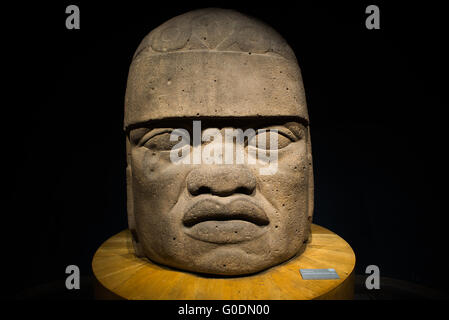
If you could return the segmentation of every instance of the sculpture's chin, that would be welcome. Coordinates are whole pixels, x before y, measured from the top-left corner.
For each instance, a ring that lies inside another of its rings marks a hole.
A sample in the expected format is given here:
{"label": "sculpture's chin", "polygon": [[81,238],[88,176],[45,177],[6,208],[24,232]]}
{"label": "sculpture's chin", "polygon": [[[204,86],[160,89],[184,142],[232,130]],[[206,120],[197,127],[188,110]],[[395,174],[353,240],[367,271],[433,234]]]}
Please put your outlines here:
{"label": "sculpture's chin", "polygon": [[198,256],[193,262],[189,257],[185,257],[185,261],[180,257],[170,260],[165,259],[162,261],[157,258],[151,260],[163,265],[177,269],[197,273],[222,276],[235,276],[248,275],[260,272],[280,264],[301,253],[305,250],[306,244],[304,243],[298,249],[283,251],[283,254],[277,254],[275,255],[271,252],[263,255],[249,254],[243,250],[234,247],[232,248],[223,247],[215,249],[213,252],[209,252]]}

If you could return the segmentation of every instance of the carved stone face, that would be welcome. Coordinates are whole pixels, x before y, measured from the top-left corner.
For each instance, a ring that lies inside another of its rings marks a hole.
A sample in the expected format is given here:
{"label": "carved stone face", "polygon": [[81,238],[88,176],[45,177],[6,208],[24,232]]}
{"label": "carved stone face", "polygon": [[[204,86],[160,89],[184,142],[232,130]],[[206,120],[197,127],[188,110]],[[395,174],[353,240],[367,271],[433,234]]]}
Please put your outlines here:
{"label": "carved stone face", "polygon": [[[190,12],[170,20],[154,30],[144,39],[137,50],[130,68],[125,105],[125,129],[127,133],[127,161],[128,219],[137,255],[168,266],[196,272],[227,275],[235,275],[253,273],[280,263],[303,251],[309,235],[313,209],[313,175],[307,109],[300,71],[293,53],[286,43],[274,30],[258,21],[230,10],[205,9]],[[189,150],[188,159],[193,159],[196,150],[203,150],[207,147],[225,152],[226,146],[238,144],[237,140],[225,141],[226,129],[254,129],[256,135],[247,137],[243,148],[245,157],[250,158],[250,150],[265,149],[259,141],[275,134],[277,138],[277,146],[272,146],[270,152],[277,155],[276,170],[268,174],[260,170],[267,164],[260,161],[253,163],[208,163],[204,161],[176,162],[170,156],[179,141],[170,141],[173,131],[181,129],[190,137],[195,136],[194,121],[200,121],[202,133],[213,132],[222,134],[223,139],[217,137],[201,143],[186,139],[183,150]],[[264,134],[261,129],[273,130]]]}

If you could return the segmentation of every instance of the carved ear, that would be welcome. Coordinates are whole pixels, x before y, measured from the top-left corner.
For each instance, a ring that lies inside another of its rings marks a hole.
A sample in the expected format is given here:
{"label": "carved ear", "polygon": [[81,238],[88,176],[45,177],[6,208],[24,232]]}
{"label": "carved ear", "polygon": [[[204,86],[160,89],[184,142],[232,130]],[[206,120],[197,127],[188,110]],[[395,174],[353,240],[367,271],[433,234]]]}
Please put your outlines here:
{"label": "carved ear", "polygon": [[129,136],[127,136],[126,141],[127,161],[126,176],[127,184],[126,182],[127,190],[127,210],[128,224],[132,237],[133,245],[135,250],[135,254],[140,257],[143,256],[143,252],[137,233],[135,220],[134,209],[134,202],[132,186],[132,177],[131,154],[131,147],[129,139]]}
{"label": "carved ear", "polygon": [[307,129],[307,133],[306,148],[307,152],[308,170],[308,210],[307,212],[308,216],[308,220],[310,224],[309,227],[309,234],[308,241],[311,241],[312,232],[311,231],[311,227],[313,215],[314,207],[314,183],[313,166],[312,155],[311,144],[310,129],[310,125]]}

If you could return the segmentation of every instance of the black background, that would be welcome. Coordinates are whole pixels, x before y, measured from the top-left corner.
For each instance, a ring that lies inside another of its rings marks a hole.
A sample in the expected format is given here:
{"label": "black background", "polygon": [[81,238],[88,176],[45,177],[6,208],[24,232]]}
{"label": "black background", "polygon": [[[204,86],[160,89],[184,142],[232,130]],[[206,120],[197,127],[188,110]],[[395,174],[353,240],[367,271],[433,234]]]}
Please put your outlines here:
{"label": "black background", "polygon": [[[132,56],[139,43],[148,32],[170,18],[196,8],[211,7],[232,8],[265,21],[285,37],[295,52],[302,70],[310,116],[315,175],[315,205],[314,222],[332,230],[349,242],[357,256],[356,274],[364,274],[367,265],[378,265],[382,276],[403,280],[442,291],[449,285],[447,273],[448,235],[446,130],[447,126],[447,84],[444,45],[447,40],[444,11],[438,5],[402,3],[395,6],[378,1],[366,2],[322,3],[302,0],[291,2],[278,1],[268,4],[245,2],[185,2],[126,1],[90,3],[86,1],[62,2],[58,4],[25,3],[3,8],[7,44],[2,48],[8,57],[3,60],[4,68],[14,71],[3,77],[11,88],[5,87],[2,112],[4,201],[3,213],[2,293],[9,297],[38,297],[49,288],[64,287],[66,265],[79,265],[85,284],[92,280],[91,260],[96,250],[106,239],[127,227],[125,180],[125,141],[122,129],[124,101],[127,75]],[[381,30],[365,29],[365,8],[369,3],[380,6]],[[65,29],[65,7],[77,3],[81,12],[81,30]]]}

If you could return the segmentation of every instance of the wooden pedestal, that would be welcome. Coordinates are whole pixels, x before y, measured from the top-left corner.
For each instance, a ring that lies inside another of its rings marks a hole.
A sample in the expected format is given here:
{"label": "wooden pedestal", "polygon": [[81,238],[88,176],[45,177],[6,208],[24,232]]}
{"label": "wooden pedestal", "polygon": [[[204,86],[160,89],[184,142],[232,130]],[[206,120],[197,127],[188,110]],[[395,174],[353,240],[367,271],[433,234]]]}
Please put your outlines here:
{"label": "wooden pedestal", "polygon": [[[92,263],[93,271],[97,281],[95,288],[95,296],[99,299],[121,298],[128,299],[161,300],[194,300],[198,299],[211,300],[270,300],[347,299],[352,299],[354,287],[354,277],[355,255],[348,243],[336,234],[318,225],[312,225],[312,239],[304,253],[282,264],[253,275],[236,277],[209,277],[167,268],[135,256],[129,230],[125,230],[115,235],[102,244],[94,256]],[[316,269],[334,268],[341,279],[335,280],[303,280],[298,269]]]}

